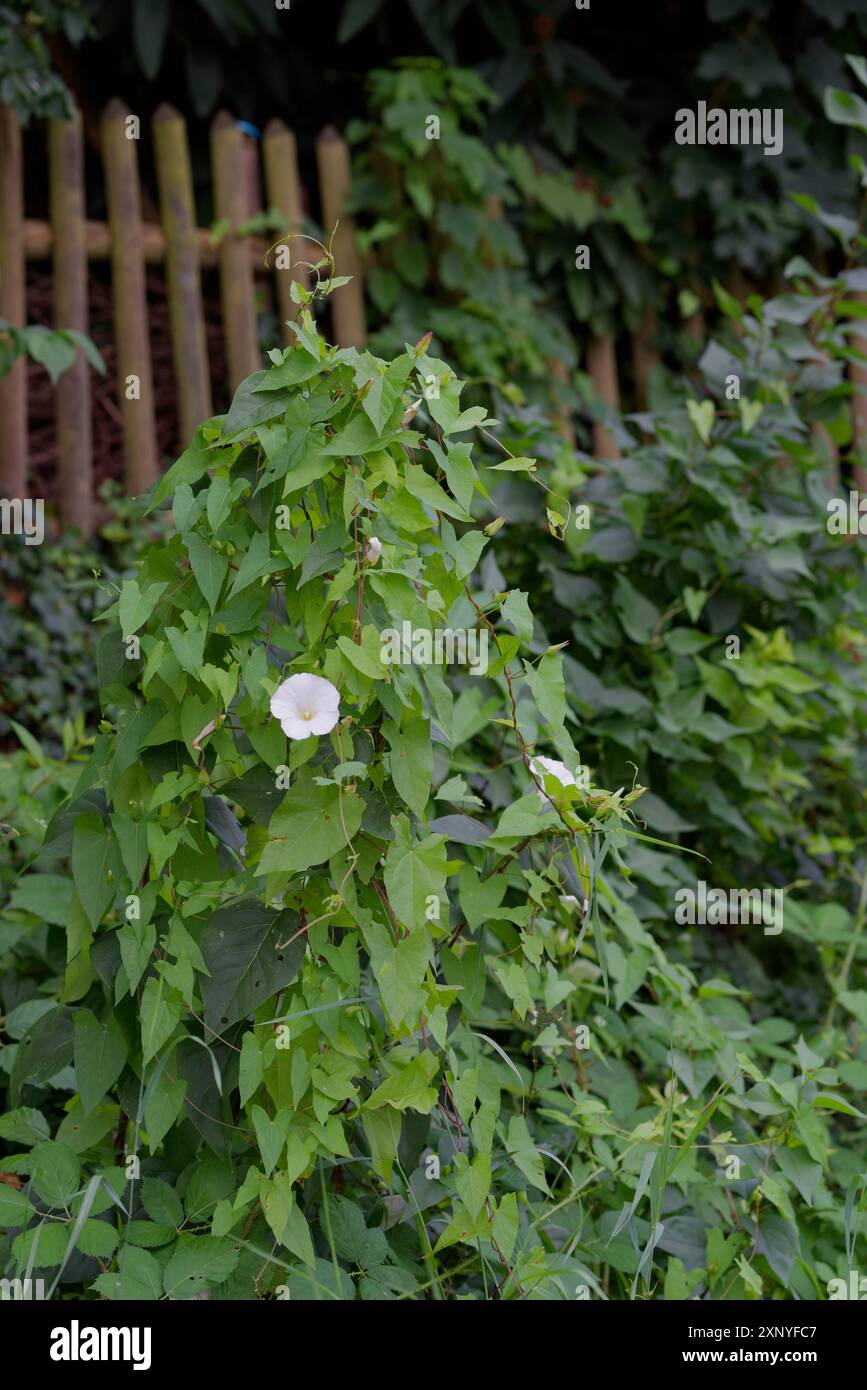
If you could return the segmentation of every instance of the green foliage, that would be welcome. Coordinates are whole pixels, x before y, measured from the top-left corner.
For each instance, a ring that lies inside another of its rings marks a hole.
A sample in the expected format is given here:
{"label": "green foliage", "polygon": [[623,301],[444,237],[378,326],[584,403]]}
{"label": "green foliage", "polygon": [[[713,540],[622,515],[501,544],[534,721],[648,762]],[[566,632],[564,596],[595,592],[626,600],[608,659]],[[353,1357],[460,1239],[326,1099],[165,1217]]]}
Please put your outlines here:
{"label": "green foliage", "polygon": [[[517,382],[545,378],[551,355],[572,366],[576,365],[573,338],[560,313],[559,282],[532,274],[528,265],[526,228],[553,218],[567,241],[597,222],[610,229],[623,219],[625,208],[617,193],[602,204],[590,190],[578,188],[572,175],[560,166],[538,168],[523,147],[501,145],[494,154],[479,134],[496,96],[471,70],[452,68],[430,59],[407,61],[369,76],[368,120],[352,123],[347,134],[358,147],[351,208],[370,224],[358,235],[362,248],[372,254],[367,287],[380,325],[372,338],[375,349],[392,353],[419,322],[428,323],[447,352],[456,354],[470,377],[499,384],[520,399]],[[503,213],[518,208],[519,225]],[[507,312],[512,331],[501,330]]]}
{"label": "green foliage", "polygon": [[12,106],[23,125],[33,116],[48,119],[67,119],[71,113],[72,105],[70,94],[62,78],[53,69],[46,35],[61,33],[73,44],[77,44],[87,31],[86,19],[80,0],[5,0],[0,9],[0,102]]}
{"label": "green foliage", "polygon": [[[641,804],[651,830],[664,834],[683,832],[737,883],[769,853],[782,882],[846,879],[864,846],[857,833],[865,768],[860,742],[866,690],[863,668],[867,579],[860,546],[829,533],[827,503],[842,487],[810,431],[823,424],[844,446],[850,439],[845,361],[852,360],[853,296],[866,279],[863,269],[847,270],[816,285],[802,261],[788,268],[794,289],[769,301],[727,306],[732,317],[702,353],[700,386],[659,391],[622,458],[594,462],[557,453],[545,475],[554,491],[590,508],[587,526],[567,525],[564,546],[540,534],[538,518],[502,530],[492,545],[508,581],[531,591],[544,618],[544,640],[569,643],[563,664],[571,707],[582,724],[582,754],[604,779],[631,755],[651,793]],[[520,481],[514,480],[493,495],[500,514],[520,514]],[[532,431],[516,424],[502,436],[509,449],[524,452],[537,446]]]}
{"label": "green foliage", "polygon": [[142,548],[161,534],[160,518],[153,518],[145,525],[132,504],[105,490],[104,499],[112,510],[94,542],[85,546],[77,535],[49,536],[41,546],[28,546],[22,538],[6,537],[0,553],[0,660],[3,676],[0,706],[0,740],[18,742],[10,721],[14,720],[38,738],[51,756],[67,750],[99,721],[97,689],[101,632],[92,619],[107,607],[125,575],[132,575]]}
{"label": "green foliage", "polygon": [[[626,460],[597,482],[610,529],[637,537],[635,552],[592,556],[572,524],[543,547],[525,591],[502,579],[507,555],[520,564],[515,525],[486,534],[485,518],[524,512],[535,469],[501,474],[467,435],[498,426],[461,406],[461,384],[423,341],[388,363],[360,350],[326,348],[305,309],[293,345],[241,386],[227,416],[207,422],[154,492],[152,508],[171,498],[176,533],[152,549],[103,619],[116,654],[101,685],[107,720],[69,798],[51,814],[38,855],[15,885],[2,938],[17,992],[4,1000],[9,1103],[2,1166],[28,1182],[7,1200],[7,1270],[49,1269],[93,1297],[451,1298],[814,1297],[847,1266],[863,1200],[857,1095],[867,1072],[860,943],[865,909],[787,901],[785,936],[730,945],[670,928],[672,890],[693,872],[663,838],[689,830],[661,797],[565,786],[534,759],[552,753],[579,771],[573,736],[620,775],[631,760],[685,786],[726,718],[744,743],[731,766],[789,767],[821,672],[822,703],[813,759],[852,715],[832,681],[835,610],[854,596],[844,565],[837,598],[799,596],[826,643],[757,634],[733,677],[698,622],[725,587],[691,563],[685,537],[667,555],[653,508],[681,509],[666,462],[716,510],[701,519],[720,538],[694,548],[705,568],[736,539],[733,590],[767,588],[761,603],[796,607],[787,569],[729,532],[758,501],[743,489],[760,439],[786,459],[775,516],[806,511],[811,469],[793,403],[804,382],[751,392],[763,411],[716,411],[706,446],[681,400],[662,411],[632,473]],[[382,633],[407,622],[415,632],[469,626],[491,637],[487,671],[478,677],[446,665],[383,662]],[[318,674],[340,692],[331,732],[288,741],[269,704],[288,675]],[[739,866],[789,793],[791,774],[767,801],[744,802],[745,831],[691,783],[689,810],[707,799],[716,816],[690,843]],[[798,340],[771,306],[757,306],[738,349],[746,384],[752,334],[775,321],[781,378],[803,371]],[[600,676],[548,640],[567,593]],[[657,677],[660,703],[610,681],[609,661],[633,663],[632,685]],[[723,675],[743,694],[724,714],[709,710]],[[795,815],[781,821],[781,847],[800,848]],[[667,603],[648,586],[648,564],[667,587]],[[669,728],[648,722],[654,708],[669,709]]]}
{"label": "green foliage", "polygon": [[[293,346],[242,385],[227,416],[207,423],[155,491],[152,506],[172,496],[176,535],[152,549],[102,620],[114,621],[100,649],[105,722],[70,800],[52,816],[34,868],[17,882],[10,907],[14,950],[51,952],[60,875],[68,956],[51,999],[26,995],[7,1023],[13,1041],[5,1051],[15,1140],[41,1087],[74,1087],[66,1121],[36,1148],[49,1176],[25,1154],[14,1160],[47,1210],[47,1245],[34,1255],[36,1269],[61,1263],[66,1229],[86,1207],[84,1225],[68,1236],[80,1253],[117,1261],[92,1287],[124,1297],[125,1280],[189,1294],[207,1284],[225,1286],[250,1247],[273,1238],[285,1251],[265,1266],[264,1290],[281,1281],[286,1257],[312,1269],[326,1255],[332,1168],[351,1158],[355,1200],[392,1189],[411,1216],[424,1150],[445,1150],[457,1128],[462,1153],[472,1132],[478,1156],[435,1185],[444,1251],[473,1234],[478,1269],[509,1279],[494,1228],[517,1234],[517,1212],[493,1179],[495,1144],[548,1195],[545,1160],[519,1114],[497,1097],[527,1082],[491,1031],[505,1034],[574,992],[578,965],[564,888],[575,885],[597,914],[600,858],[633,831],[627,796],[546,783],[550,802],[528,755],[548,745],[577,768],[579,758],[566,729],[561,655],[536,651],[510,630],[515,598],[466,578],[486,538],[471,523],[471,496],[487,492],[464,439],[479,415],[460,411],[460,381],[420,343],[389,365],[362,351],[326,349],[305,310]],[[455,674],[444,664],[384,664],[379,633],[404,621],[428,636],[438,626],[480,629],[495,648],[486,675]],[[363,1296],[412,1294],[450,1271],[455,1254],[433,1259],[429,1234],[412,1221],[395,1244],[366,1237]],[[340,719],[328,737],[287,740],[268,703],[284,675],[320,672],[340,694]],[[107,1171],[113,1142],[141,1160],[144,1185]],[[18,1268],[32,1258],[36,1225],[14,1234],[9,1251]],[[131,1218],[109,1248],[98,1217],[113,1206]],[[404,426],[424,387],[429,391],[430,433]],[[464,813],[484,803],[468,787],[491,778],[486,821]],[[155,1209],[150,1183],[177,1165],[172,1183]],[[129,1272],[131,1251],[144,1243],[158,1252]],[[165,1233],[140,1236],[146,1214]],[[383,552],[367,559],[374,524]],[[350,1228],[362,1213],[347,1197]]]}
{"label": "green foliage", "polygon": [[51,330],[41,325],[33,325],[19,330],[5,320],[0,319],[0,377],[6,375],[20,356],[28,356],[45,367],[53,383],[74,363],[79,346],[92,367],[101,373],[105,374],[105,364],[96,346],[88,336],[76,330]]}
{"label": "green foliage", "polygon": [[[206,422],[150,499],[152,512],[171,501],[173,526],[100,614],[101,723],[87,762],[81,726],[56,764],[23,726],[0,779],[0,827],[10,844],[0,936],[2,1169],[24,1185],[0,1185],[0,1262],[9,1277],[36,1269],[86,1297],[355,1299],[819,1298],[863,1258],[867,1057],[867,882],[863,841],[865,577],[858,538],[829,532],[827,502],[855,476],[846,367],[857,360],[865,242],[857,221],[801,198],[841,254],[822,274],[794,256],[784,292],[743,302],[716,284],[719,323],[693,374],[660,373],[641,416],[612,421],[622,457],[602,461],[567,445],[544,416],[557,290],[540,291],[539,260],[552,227],[578,215],[555,183],[466,133],[489,100],[477,77],[425,65],[414,74],[459,114],[438,151],[411,148],[420,111],[401,71],[376,80],[383,128],[356,187],[357,205],[389,213],[366,231],[387,288],[374,352],[326,347],[305,308],[292,345],[241,386],[227,416]],[[703,878],[724,888],[772,884],[786,899],[779,935],[745,923],[687,928],[674,917],[675,893]],[[489,639],[486,669],[476,674],[436,658],[386,659],[382,636],[407,624],[416,639],[446,628]],[[270,706],[288,676],[324,679],[340,703],[310,738]],[[520,238],[490,229],[480,214],[491,192],[528,219]],[[399,350],[430,324],[471,378],[465,389],[429,338]],[[860,124],[858,103],[831,95],[827,114],[848,129]],[[635,204],[611,244],[643,243]],[[747,79],[761,90],[774,59],[760,48]],[[343,16],[345,39],[378,8],[356,5]],[[415,192],[385,193],[414,158]],[[694,290],[680,284],[681,312],[695,312]],[[549,759],[576,776],[564,788]]]}

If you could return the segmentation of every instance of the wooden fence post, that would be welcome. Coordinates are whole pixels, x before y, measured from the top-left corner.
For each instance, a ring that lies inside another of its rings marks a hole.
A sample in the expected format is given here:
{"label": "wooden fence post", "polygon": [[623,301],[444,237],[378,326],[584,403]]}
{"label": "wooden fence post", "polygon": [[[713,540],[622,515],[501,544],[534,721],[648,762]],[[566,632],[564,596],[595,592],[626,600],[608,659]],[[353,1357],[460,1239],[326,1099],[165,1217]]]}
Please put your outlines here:
{"label": "wooden fence post", "polygon": [[146,491],[159,476],[145,282],[143,236],[135,141],[127,137],[128,110],[117,98],[108,105],[102,117],[101,136],[112,246],[112,280],[117,358],[117,383],[124,428],[124,469],[127,494],[135,496]]}
{"label": "wooden fence post", "polygon": [[[587,368],[597,395],[615,410],[619,409],[619,392],[614,338],[610,335],[591,337],[586,354]],[[607,459],[620,457],[620,452],[609,429],[603,423],[593,423],[593,453],[600,458]]]}
{"label": "wooden fence post", "polygon": [[153,116],[156,164],[165,239],[169,306],[182,444],[186,447],[201,422],[212,415],[211,393],[206,344],[192,178],[184,118],[172,107],[163,102]]}
{"label": "wooden fence post", "polygon": [[[285,220],[285,228],[292,238],[302,234],[303,209],[297,161],[297,149],[294,134],[278,119],[272,119],[265,128],[263,143],[267,198],[268,204],[279,210]],[[289,266],[280,268],[279,247],[274,250],[277,295],[284,343],[294,342],[294,336],[287,326],[287,321],[294,320],[300,308],[291,298],[291,284],[297,280],[305,290],[310,288],[310,273],[302,263],[320,259],[320,253],[312,243],[294,243],[291,239],[287,242]]]}
{"label": "wooden fence post", "polygon": [[[16,328],[25,327],[26,307],[21,132],[15,112],[11,107],[0,105],[0,316]],[[0,378],[0,494],[23,499],[27,488],[27,399],[26,362],[21,358],[5,377]]]}
{"label": "wooden fence post", "polygon": [[228,112],[221,111],[211,124],[211,150],[216,216],[229,224],[220,242],[219,256],[223,329],[227,352],[230,389],[234,391],[245,377],[262,366],[262,358],[258,344],[255,308],[255,288],[249,241],[237,235],[237,228],[247,217],[247,186],[245,175],[244,137],[235,120]]}
{"label": "wooden fence post", "polygon": [[350,283],[338,289],[331,298],[333,335],[338,346],[362,346],[366,340],[366,326],[361,259],[355,244],[353,221],[343,211],[351,177],[349,153],[346,143],[333,126],[327,126],[316,141],[321,203],[321,217],[326,244],[331,237],[335,224],[339,222],[332,248],[335,260],[334,274],[352,276]]}
{"label": "wooden fence post", "polygon": [[[82,121],[80,112],[75,111],[71,120],[49,122],[50,190],[53,248],[53,290],[56,328],[88,332],[88,309]],[[60,376],[56,389],[56,405],[59,503],[63,524],[76,527],[86,534],[91,530],[93,500],[90,368],[80,347],[73,364]]]}

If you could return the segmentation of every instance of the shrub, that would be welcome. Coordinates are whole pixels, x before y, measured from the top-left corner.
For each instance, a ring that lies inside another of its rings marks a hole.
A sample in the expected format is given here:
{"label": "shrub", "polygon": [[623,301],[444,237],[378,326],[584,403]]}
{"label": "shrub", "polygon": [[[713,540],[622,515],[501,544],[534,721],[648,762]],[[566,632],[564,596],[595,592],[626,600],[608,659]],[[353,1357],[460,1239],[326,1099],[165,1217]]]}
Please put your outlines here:
{"label": "shrub", "polygon": [[92,730],[99,718],[97,652],[100,629],[92,624],[95,617],[110,606],[124,575],[131,575],[145,546],[160,536],[162,525],[159,515],[144,522],[133,504],[105,490],[104,499],[111,510],[97,537],[85,544],[77,534],[49,534],[41,546],[29,546],[20,538],[6,537],[0,555],[0,594],[0,664],[4,673],[0,703],[0,739],[14,745],[13,723],[23,727],[42,743],[44,753],[58,755],[84,737],[85,729]]}
{"label": "shrub", "polygon": [[[4,1171],[30,1180],[2,1200],[10,1272],[30,1267],[103,1297],[503,1298],[814,1295],[845,1266],[861,1197],[858,1112],[844,1091],[863,1084],[866,1059],[836,1019],[841,1008],[857,1019],[864,999],[850,978],[858,947],[843,909],[794,915],[786,940],[812,940],[836,993],[822,1028],[791,1021],[792,983],[773,984],[746,946],[735,948],[753,993],[713,969],[689,932],[650,931],[646,881],[656,861],[659,891],[673,892],[680,859],[636,826],[641,788],[609,793],[587,781],[570,735],[566,659],[540,636],[523,590],[507,589],[490,554],[505,532],[488,499],[504,471],[534,473],[528,457],[477,464],[465,436],[497,427],[480,408],[461,409],[461,384],[423,341],[388,364],[356,349],[326,349],[305,312],[293,345],[241,386],[228,415],[208,422],[154,492],[152,508],[171,497],[175,535],[148,550],[138,576],[124,582],[99,647],[105,719],[70,797],[52,815],[34,864],[17,884],[4,926],[4,1064],[12,1107],[0,1123]],[[422,649],[440,628],[488,636],[488,669],[456,671]],[[417,642],[416,662],[386,661],[406,623]]]}
{"label": "shrub", "polygon": [[[484,421],[484,411],[461,411],[459,381],[419,343],[389,364],[354,349],[325,349],[306,310],[294,346],[242,385],[227,417],[207,423],[155,491],[152,506],[172,496],[176,535],[149,549],[137,578],[124,581],[99,650],[101,693],[108,714],[71,799],[49,823],[37,868],[15,889],[13,921],[39,921],[51,963],[65,922],[68,966],[53,1001],[26,997],[7,1020],[11,1111],[3,1137],[39,1141],[10,1167],[31,1175],[11,1253],[24,1266],[38,1238],[37,1267],[59,1265],[68,1210],[88,1207],[77,1251],[118,1263],[91,1283],[94,1291],[124,1298],[143,1284],[173,1294],[232,1279],[252,1296],[261,1241],[283,1246],[256,1287],[351,1287],[337,1257],[363,1265],[362,1293],[393,1297],[447,1280],[457,1242],[483,1242],[479,1266],[519,1287],[509,1261],[517,1239],[523,1181],[551,1200],[545,1157],[518,1106],[499,1107],[500,1079],[526,1081],[494,1034],[550,1015],[544,1047],[572,1046],[558,1007],[574,990],[575,947],[588,925],[601,943],[597,898],[601,858],[630,831],[634,796],[563,784],[535,758],[545,746],[578,770],[578,755],[566,730],[561,654],[527,651],[532,621],[524,595],[489,591],[471,577],[490,536],[471,522],[473,494],[486,491],[462,436]],[[484,673],[385,661],[382,630],[409,625],[417,642],[458,628],[491,649]],[[399,1181],[393,1241],[367,1227],[365,1207],[337,1193],[347,1185],[361,1199]],[[53,1140],[28,1103],[46,1083],[75,1092]],[[293,698],[300,689],[330,696],[312,723],[317,738],[272,701]],[[412,1214],[448,1202],[434,1256],[426,1224]],[[429,392],[430,433],[409,427],[423,387]],[[107,1171],[113,1149],[131,1156],[129,1185]],[[133,1219],[120,1231],[103,1218],[118,1197]],[[425,1180],[424,1151],[450,1169],[445,1181]],[[43,871],[69,853],[72,880]],[[81,1155],[98,1181],[79,1192]],[[495,821],[477,819],[483,787]],[[35,1203],[50,1219],[27,1225]]]}

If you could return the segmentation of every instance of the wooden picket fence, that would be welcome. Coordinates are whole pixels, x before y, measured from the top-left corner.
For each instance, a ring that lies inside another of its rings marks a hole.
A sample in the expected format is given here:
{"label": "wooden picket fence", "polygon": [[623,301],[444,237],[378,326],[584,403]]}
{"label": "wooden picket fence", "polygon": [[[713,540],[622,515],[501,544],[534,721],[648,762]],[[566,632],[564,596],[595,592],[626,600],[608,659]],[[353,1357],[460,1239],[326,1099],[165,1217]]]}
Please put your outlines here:
{"label": "wooden picket fence", "polygon": [[[166,103],[158,107],[150,124],[161,221],[143,219],[138,149],[148,134],[144,121],[129,139],[131,112],[117,99],[101,115],[100,138],[107,223],[86,219],[83,117],[48,123],[49,221],[33,220],[25,215],[21,129],[12,110],[0,104],[0,318],[22,328],[26,322],[27,262],[50,262],[54,327],[89,331],[88,264],[110,261],[117,398],[121,412],[124,486],[131,497],[145,491],[160,473],[145,272],[151,264],[164,268],[180,442],[186,444],[200,421],[213,413],[201,272],[218,269],[228,392],[262,364],[256,326],[256,285],[271,277],[282,322],[298,314],[291,295],[292,279],[308,280],[302,261],[319,259],[319,249],[307,241],[289,245],[291,268],[281,269],[282,256],[265,265],[265,251],[283,236],[303,233],[303,203],[295,137],[281,120],[271,120],[257,143],[228,112],[220,112],[211,123],[210,148],[214,216],[226,233],[217,236],[197,222],[187,129],[184,117]],[[364,269],[356,246],[353,222],[343,211],[351,174],[347,143],[333,127],[325,127],[315,144],[321,226],[334,236],[335,274],[353,277],[330,298],[330,338],[343,347],[365,342]],[[95,517],[91,412],[92,372],[81,351],[55,387],[56,493],[61,524],[89,532]],[[27,364],[21,359],[0,382],[0,498],[29,496]],[[583,342],[584,365],[600,399],[617,412],[620,400],[618,345],[614,337],[590,337]],[[867,365],[850,366],[857,486],[867,486]],[[653,314],[631,338],[634,405],[644,409],[648,376],[656,360]],[[238,231],[263,205],[280,213],[284,227],[266,239]],[[619,451],[610,430],[598,421],[593,427],[593,453],[600,458],[616,457]],[[815,425],[815,436],[832,474],[838,469],[837,449],[824,427]],[[571,411],[560,406],[552,418],[567,441],[575,444]],[[550,361],[551,381],[565,384],[569,377],[563,362]],[[704,339],[702,313],[691,326]],[[130,376],[138,381],[134,394],[124,388]],[[867,355],[867,336],[854,342]],[[488,206],[491,217],[503,215],[500,206]]]}
{"label": "wooden picket fence", "polygon": [[[171,106],[163,104],[155,111],[150,127],[158,184],[161,223],[143,221],[135,119],[119,100],[110,102],[100,123],[108,223],[86,219],[82,115],[50,123],[48,130],[50,221],[36,221],[25,217],[21,130],[12,109],[0,105],[0,317],[16,326],[25,326],[26,262],[51,260],[53,278],[54,327],[88,332],[88,262],[111,260],[118,398],[123,422],[124,484],[130,496],[146,490],[159,474],[145,273],[146,264],[165,265],[180,433],[185,443],[203,418],[213,414],[203,312],[203,267],[217,266],[230,391],[263,364],[256,332],[256,277],[273,275],[281,320],[295,318],[299,306],[291,298],[292,279],[307,279],[300,261],[317,261],[321,253],[314,244],[289,242],[290,256],[272,259],[270,273],[263,260],[269,244],[279,240],[279,231],[266,240],[237,231],[261,207],[259,191],[263,174],[266,205],[282,215],[285,225],[282,234],[301,234],[302,190],[294,134],[279,120],[271,120],[261,139],[261,169],[259,147],[226,111],[214,117],[210,133],[213,204],[217,222],[229,229],[216,239],[208,228],[197,226],[186,120]],[[336,274],[354,277],[331,296],[331,336],[340,346],[360,345],[365,339],[362,269],[350,219],[342,215],[351,169],[347,144],[332,126],[315,141],[322,225],[329,230],[339,224],[333,247]],[[88,532],[93,512],[90,368],[81,352],[56,385],[57,504],[63,524]],[[0,384],[0,496],[26,497],[28,484],[28,407],[25,363],[20,360]],[[294,268],[277,269],[277,259],[288,259]],[[132,392],[123,388],[131,376],[138,380]]]}

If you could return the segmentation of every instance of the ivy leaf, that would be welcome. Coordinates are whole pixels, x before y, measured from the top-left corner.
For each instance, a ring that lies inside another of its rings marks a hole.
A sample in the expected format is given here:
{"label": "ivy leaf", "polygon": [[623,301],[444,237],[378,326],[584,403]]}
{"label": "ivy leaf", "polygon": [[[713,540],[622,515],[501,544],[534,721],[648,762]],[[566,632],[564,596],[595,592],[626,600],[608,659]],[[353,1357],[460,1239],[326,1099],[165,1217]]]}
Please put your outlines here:
{"label": "ivy leaf", "polygon": [[708,596],[708,591],[704,589],[695,589],[689,586],[685,586],[683,593],[684,604],[692,622],[696,623]]}
{"label": "ivy leaf", "polygon": [[707,445],[710,441],[715,415],[714,402],[708,399],[700,402],[691,399],[686,402],[689,419],[703,444]]}
{"label": "ivy leaf", "polygon": [[[369,382],[361,397],[362,408],[370,420],[378,435],[382,435],[402,396],[413,363],[408,354],[403,354],[384,368],[379,367],[375,359],[367,353],[356,373],[356,382],[360,385]],[[365,365],[368,359],[371,366]]]}
{"label": "ivy leaf", "polygon": [[627,635],[633,642],[644,645],[648,642],[654,629],[661,617],[659,608],[637,590],[623,575],[618,575],[615,586],[614,597],[614,605],[621,623]]}

